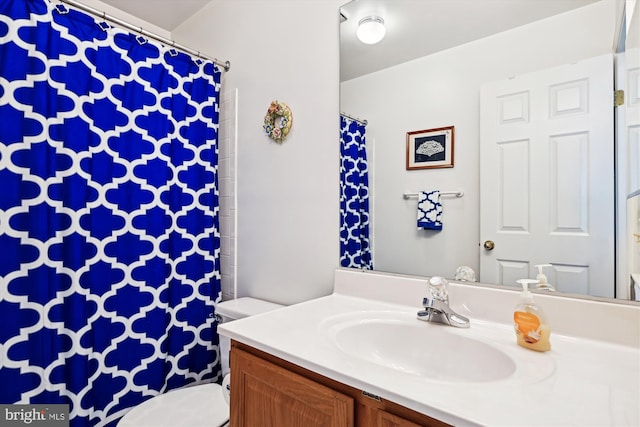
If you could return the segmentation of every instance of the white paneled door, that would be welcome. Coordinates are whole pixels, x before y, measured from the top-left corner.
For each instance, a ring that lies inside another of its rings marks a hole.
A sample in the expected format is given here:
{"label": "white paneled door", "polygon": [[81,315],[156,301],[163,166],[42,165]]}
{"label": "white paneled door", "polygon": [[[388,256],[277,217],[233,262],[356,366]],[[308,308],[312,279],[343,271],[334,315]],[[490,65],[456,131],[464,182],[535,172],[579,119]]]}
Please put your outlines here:
{"label": "white paneled door", "polygon": [[[618,246],[618,288],[617,297],[640,300],[640,47],[628,47],[623,57],[622,65],[617,68],[617,83],[624,92],[624,104],[618,107],[618,134],[619,140],[617,150],[618,161],[617,173],[623,178],[619,178],[618,199],[618,220],[621,225],[617,235],[619,239]],[[636,20],[640,17],[640,13],[636,7],[635,12]],[[626,229],[623,224],[627,224]]]}
{"label": "white paneled door", "polygon": [[604,55],[569,65],[548,69],[485,85],[481,88],[481,171],[480,278],[481,282],[514,285],[519,278],[536,278],[535,264],[553,264],[546,271],[549,281],[558,291],[613,297],[615,288],[614,245],[614,154],[613,55]]}

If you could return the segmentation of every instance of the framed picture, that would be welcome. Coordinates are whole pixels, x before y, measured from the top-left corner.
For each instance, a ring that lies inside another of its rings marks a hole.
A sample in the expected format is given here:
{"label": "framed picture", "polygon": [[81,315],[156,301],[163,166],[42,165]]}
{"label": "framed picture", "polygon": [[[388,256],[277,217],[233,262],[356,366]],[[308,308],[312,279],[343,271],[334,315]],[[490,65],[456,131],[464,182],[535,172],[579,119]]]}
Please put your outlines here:
{"label": "framed picture", "polygon": [[438,168],[451,168],[454,164],[454,126],[408,132],[406,138],[406,170]]}

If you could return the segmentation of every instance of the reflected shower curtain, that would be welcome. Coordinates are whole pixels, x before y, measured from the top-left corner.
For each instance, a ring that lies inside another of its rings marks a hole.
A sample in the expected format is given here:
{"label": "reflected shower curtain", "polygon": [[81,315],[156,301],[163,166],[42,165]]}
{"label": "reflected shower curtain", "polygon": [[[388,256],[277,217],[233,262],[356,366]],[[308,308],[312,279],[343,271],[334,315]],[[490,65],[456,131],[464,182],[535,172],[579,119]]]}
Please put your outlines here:
{"label": "reflected shower curtain", "polygon": [[1,0],[0,11],[0,404],[69,404],[72,426],[112,425],[127,409],[161,392],[185,385],[219,380],[220,372],[214,306],[220,295],[217,170],[218,99],[221,72],[213,65],[115,28],[62,5],[44,0]]}
{"label": "reflected shower curtain", "polygon": [[373,269],[369,232],[369,202],[368,169],[366,152],[365,125],[341,114],[340,151],[340,266],[364,269]]}

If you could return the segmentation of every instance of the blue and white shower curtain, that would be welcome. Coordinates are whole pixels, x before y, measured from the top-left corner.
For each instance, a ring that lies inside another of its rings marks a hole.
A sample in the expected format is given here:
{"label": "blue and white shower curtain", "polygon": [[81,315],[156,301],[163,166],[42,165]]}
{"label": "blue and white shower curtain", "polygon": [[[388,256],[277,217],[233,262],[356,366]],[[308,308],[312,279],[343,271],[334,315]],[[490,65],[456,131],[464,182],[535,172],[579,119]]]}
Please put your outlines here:
{"label": "blue and white shower curtain", "polygon": [[219,380],[220,373],[214,306],[220,295],[217,168],[218,99],[221,73],[216,66],[100,22],[85,14],[48,0],[1,0],[0,5],[0,404],[70,404],[71,426],[112,425],[127,409],[161,392],[184,385]]}
{"label": "blue and white shower curtain", "polygon": [[340,266],[364,269],[373,269],[369,231],[370,220],[369,201],[368,167],[366,151],[365,125],[341,114],[340,119],[340,222]]}

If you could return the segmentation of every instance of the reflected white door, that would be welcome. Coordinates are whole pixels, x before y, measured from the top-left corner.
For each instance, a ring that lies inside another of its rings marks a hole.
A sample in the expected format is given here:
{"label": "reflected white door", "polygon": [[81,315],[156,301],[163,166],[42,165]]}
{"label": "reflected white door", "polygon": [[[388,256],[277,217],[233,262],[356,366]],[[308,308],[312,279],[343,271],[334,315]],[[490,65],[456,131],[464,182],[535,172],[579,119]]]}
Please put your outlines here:
{"label": "reflected white door", "polygon": [[[626,256],[626,261],[618,273],[618,296],[624,298],[633,298],[640,301],[640,47],[634,47],[628,47],[623,57],[623,66],[619,67],[618,81],[625,94],[624,104],[618,107],[618,118],[622,117],[619,129],[622,144],[618,145],[618,172],[622,177],[618,192],[619,201],[618,206],[618,216],[620,224],[627,224],[627,228],[621,227],[618,235],[620,240],[619,245],[620,260]],[[628,33],[628,39],[633,34],[636,38],[636,46],[638,42],[638,28],[636,23],[636,33]],[[640,13],[637,6],[634,12],[636,21],[640,18]]]}
{"label": "reflected white door", "polygon": [[[615,285],[614,244],[614,216],[613,55],[604,55],[574,64],[548,69],[485,85],[481,89],[481,171],[480,278],[481,282],[514,285],[519,278],[536,278],[535,264],[553,264],[545,270],[550,283],[563,292],[613,297]],[[495,242],[492,251],[482,246],[488,241]]]}

